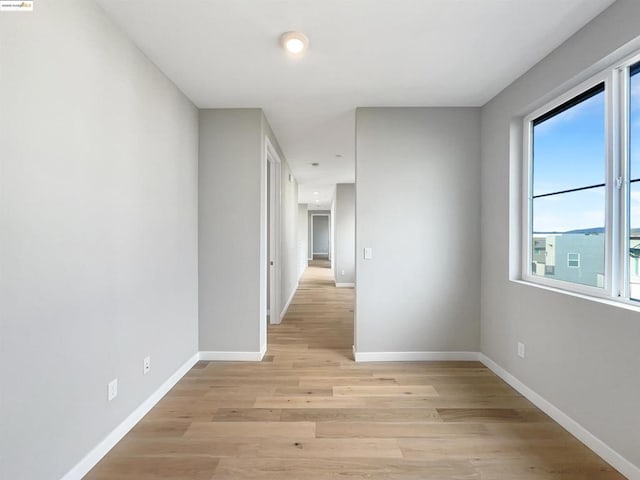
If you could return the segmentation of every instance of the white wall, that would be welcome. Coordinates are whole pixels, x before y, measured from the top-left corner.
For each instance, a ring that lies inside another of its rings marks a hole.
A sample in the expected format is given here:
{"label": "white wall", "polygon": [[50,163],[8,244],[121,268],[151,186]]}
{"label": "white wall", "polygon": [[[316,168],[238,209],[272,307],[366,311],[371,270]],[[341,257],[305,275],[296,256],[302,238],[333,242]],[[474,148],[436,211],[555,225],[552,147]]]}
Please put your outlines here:
{"label": "white wall", "polygon": [[[640,358],[637,342],[640,337],[640,316],[638,312],[513,282],[508,279],[517,275],[519,240],[521,137],[521,117],[541,104],[607,63],[594,64],[639,35],[640,1],[619,0],[607,10],[484,107],[482,115],[482,351],[496,362],[636,465],[640,465],[640,424],[638,367]],[[526,360],[520,360],[515,353],[518,340],[526,344]]]}
{"label": "white wall", "polygon": [[[0,14],[0,320],[0,377],[2,381],[0,417],[0,479],[56,479],[64,475],[197,351],[197,110],[110,21],[92,1],[57,0],[53,2],[37,2],[32,13]],[[119,395],[112,403],[107,403],[107,382],[119,378]],[[144,377],[142,371],[143,357],[152,356],[152,370]]]}
{"label": "white wall", "polygon": [[298,255],[299,259],[298,264],[299,264],[298,277],[302,275],[308,266],[308,231],[309,227],[308,224],[309,220],[308,213],[308,206],[305,204],[298,204]]}
{"label": "white wall", "polygon": [[[357,110],[356,203],[356,351],[368,352],[477,351],[479,346],[480,246],[479,163],[480,110],[472,108],[364,108]],[[363,260],[364,247],[373,247],[373,260]]]}
{"label": "white wall", "polygon": [[355,184],[336,184],[336,194],[334,222],[335,226],[334,231],[334,237],[335,267],[334,272],[336,284],[350,284],[355,282]]}

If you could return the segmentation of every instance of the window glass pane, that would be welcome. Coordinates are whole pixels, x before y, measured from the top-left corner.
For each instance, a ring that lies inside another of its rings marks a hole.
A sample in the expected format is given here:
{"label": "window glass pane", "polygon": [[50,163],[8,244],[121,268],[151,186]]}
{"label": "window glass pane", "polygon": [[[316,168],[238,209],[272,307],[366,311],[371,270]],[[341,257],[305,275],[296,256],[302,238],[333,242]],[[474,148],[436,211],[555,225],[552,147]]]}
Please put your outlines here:
{"label": "window glass pane", "polygon": [[640,72],[637,66],[631,66],[629,114],[629,173],[631,182],[629,192],[629,267],[629,295],[631,299],[640,300],[640,186],[640,182],[633,182],[640,178]]}
{"label": "window glass pane", "polygon": [[605,257],[605,187],[598,187],[589,189],[533,199],[532,210],[532,234],[531,271],[533,275],[602,288],[604,287]]}
{"label": "window glass pane", "polygon": [[601,92],[533,126],[533,160],[532,164],[533,186],[533,196],[593,185],[603,184],[605,180],[605,92]]}
{"label": "window glass pane", "polygon": [[[632,180],[640,178],[640,69],[632,67],[632,74],[630,80],[630,94],[629,111],[630,115],[629,122],[629,157],[630,179]],[[634,70],[638,70],[637,74]]]}

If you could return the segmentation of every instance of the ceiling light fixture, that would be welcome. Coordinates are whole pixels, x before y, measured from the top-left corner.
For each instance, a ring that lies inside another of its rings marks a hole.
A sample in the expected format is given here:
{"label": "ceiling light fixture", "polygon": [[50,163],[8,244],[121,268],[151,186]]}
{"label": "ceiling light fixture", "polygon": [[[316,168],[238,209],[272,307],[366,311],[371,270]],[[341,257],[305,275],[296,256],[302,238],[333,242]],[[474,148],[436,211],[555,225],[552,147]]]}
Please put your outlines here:
{"label": "ceiling light fixture", "polygon": [[290,53],[294,55],[300,55],[304,53],[308,47],[309,42],[307,37],[303,33],[294,31],[284,32],[280,37],[280,43],[285,50]]}
{"label": "ceiling light fixture", "polygon": [[314,195],[318,195],[320,193],[318,191],[314,191],[313,193]]}

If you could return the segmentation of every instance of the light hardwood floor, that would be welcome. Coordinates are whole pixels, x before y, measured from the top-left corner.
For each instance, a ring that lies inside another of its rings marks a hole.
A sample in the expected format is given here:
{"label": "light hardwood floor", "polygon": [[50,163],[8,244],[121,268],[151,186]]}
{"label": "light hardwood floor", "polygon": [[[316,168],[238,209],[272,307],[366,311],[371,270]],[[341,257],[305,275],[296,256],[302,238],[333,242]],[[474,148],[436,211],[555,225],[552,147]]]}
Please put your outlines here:
{"label": "light hardwood floor", "polygon": [[352,359],[353,329],[353,289],[335,289],[328,269],[313,265],[307,270],[282,325],[269,327],[267,356],[261,363],[199,362],[117,446],[85,478],[94,480],[115,479],[182,479],[215,480],[230,479],[285,480],[365,479],[374,480],[443,479],[486,480],[604,480],[624,478],[481,364],[476,362],[408,362],[355,364]]}

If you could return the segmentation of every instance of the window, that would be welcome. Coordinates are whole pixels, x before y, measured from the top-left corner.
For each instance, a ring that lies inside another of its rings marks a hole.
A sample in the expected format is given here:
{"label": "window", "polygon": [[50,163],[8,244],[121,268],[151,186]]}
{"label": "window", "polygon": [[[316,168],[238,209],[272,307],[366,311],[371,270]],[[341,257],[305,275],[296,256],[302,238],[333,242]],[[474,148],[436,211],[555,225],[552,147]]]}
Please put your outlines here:
{"label": "window", "polygon": [[523,279],[529,281],[587,294],[633,302],[640,302],[640,54],[636,58],[609,69],[526,117],[524,126],[525,142],[523,248]]}
{"label": "window", "polygon": [[640,63],[637,63],[629,68],[628,107],[628,162],[628,174],[629,180],[628,195],[629,215],[628,230],[625,234],[628,238],[629,266],[629,297],[634,300],[640,300],[640,277],[638,273],[638,262],[640,255]]}
{"label": "window", "polygon": [[[532,188],[531,207],[533,260],[542,264],[532,272],[534,276],[550,276],[547,272],[551,271],[554,279],[597,287],[597,276],[604,273],[605,261],[604,239],[605,235],[605,166],[606,162],[605,135],[605,83],[600,83],[531,120],[531,166]],[[580,267],[580,253],[584,253],[587,261],[582,271],[572,270]],[[545,244],[545,256],[538,253],[541,244]],[[556,262],[556,258],[561,259],[567,258],[566,264]]]}
{"label": "window", "polygon": [[567,253],[567,266],[570,268],[580,268],[580,253]]}

